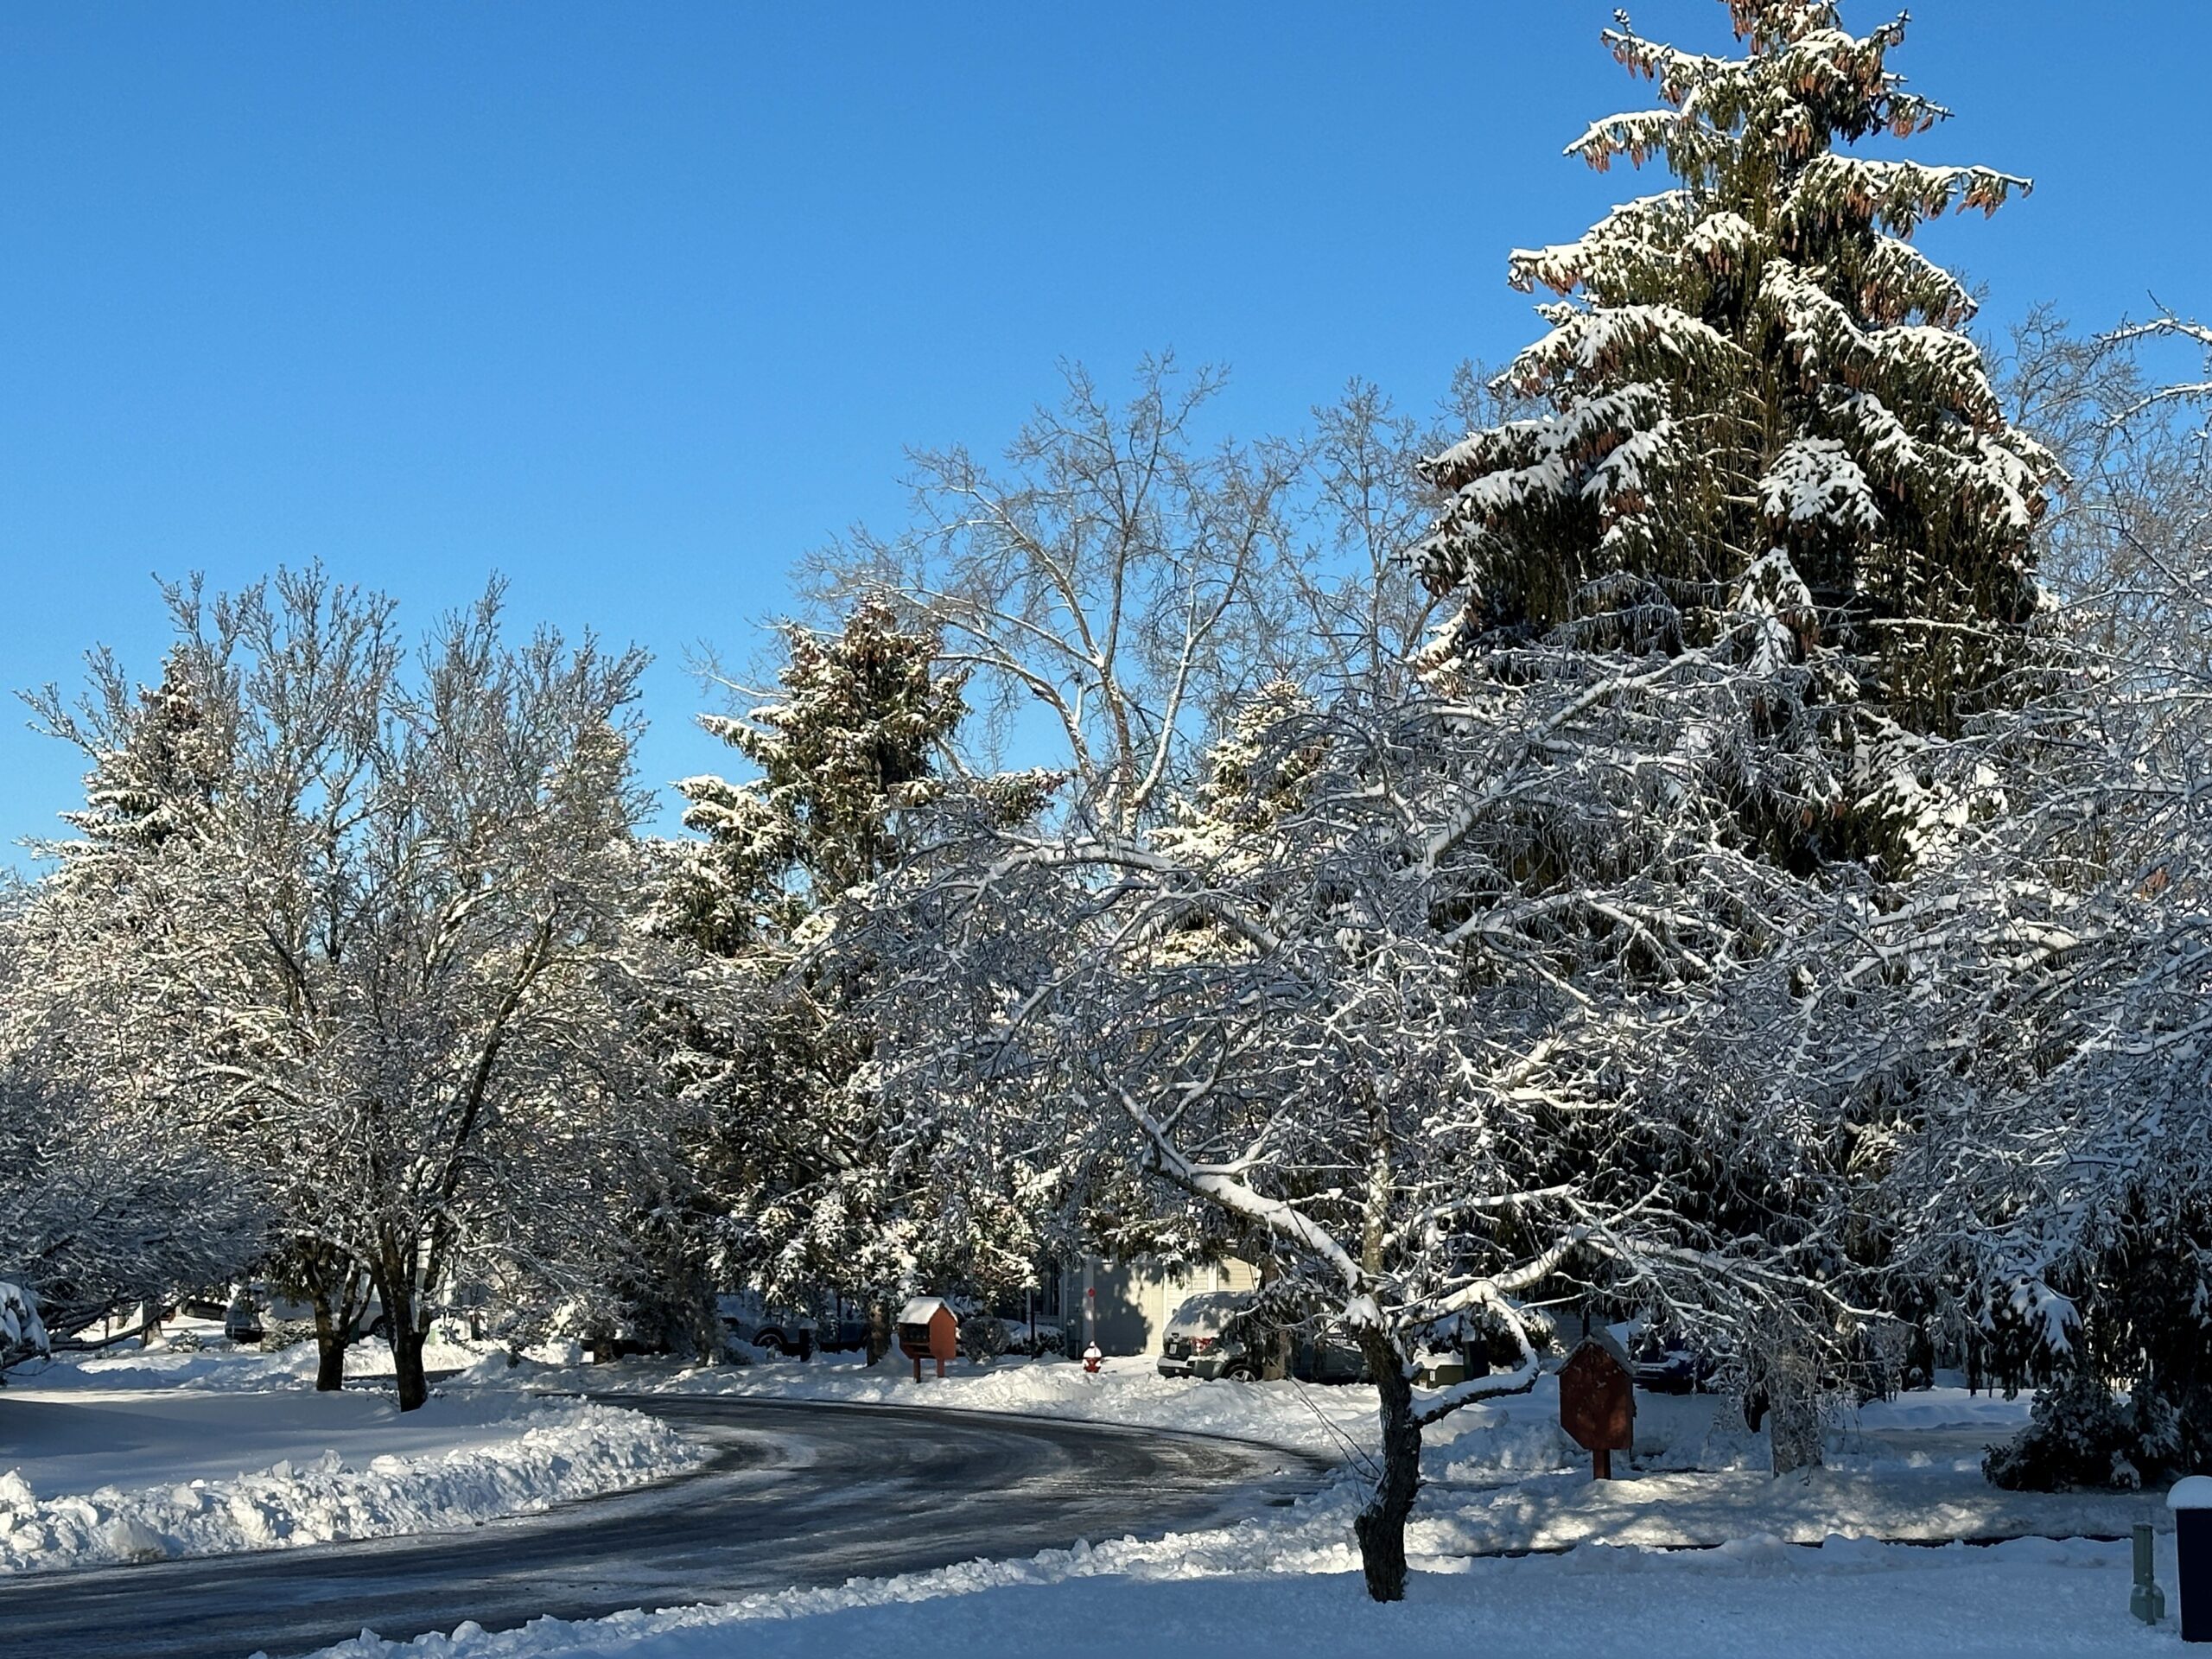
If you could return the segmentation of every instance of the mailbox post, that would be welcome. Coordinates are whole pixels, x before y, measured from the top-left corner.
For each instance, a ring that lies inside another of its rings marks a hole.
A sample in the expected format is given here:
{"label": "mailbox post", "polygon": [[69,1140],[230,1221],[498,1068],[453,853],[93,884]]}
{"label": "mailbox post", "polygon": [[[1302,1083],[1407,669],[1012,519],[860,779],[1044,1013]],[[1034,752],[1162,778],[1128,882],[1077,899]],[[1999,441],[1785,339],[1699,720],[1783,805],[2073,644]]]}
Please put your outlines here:
{"label": "mailbox post", "polygon": [[2167,1500],[2176,1519],[2180,1635],[2184,1643],[2212,1643],[2212,1476],[2197,1475],[2183,1478],[2171,1488]]}
{"label": "mailbox post", "polygon": [[1592,1479],[1611,1479],[1611,1452],[1632,1448],[1634,1420],[1633,1372],[1626,1352],[1608,1333],[1595,1330],[1576,1347],[1560,1374],[1560,1419],[1562,1428],[1592,1457]]}
{"label": "mailbox post", "polygon": [[2133,1528],[2133,1560],[2134,1580],[2130,1597],[2130,1612],[2143,1623],[2155,1626],[2164,1620],[2165,1605],[2164,1593],[2156,1582],[2154,1572],[2154,1529],[2150,1522],[2136,1522]]}
{"label": "mailbox post", "polygon": [[924,1297],[910,1300],[901,1309],[895,1330],[901,1352],[913,1361],[915,1382],[922,1381],[922,1361],[934,1359],[938,1378],[945,1376],[945,1362],[958,1355],[958,1319],[950,1307],[940,1298]]}

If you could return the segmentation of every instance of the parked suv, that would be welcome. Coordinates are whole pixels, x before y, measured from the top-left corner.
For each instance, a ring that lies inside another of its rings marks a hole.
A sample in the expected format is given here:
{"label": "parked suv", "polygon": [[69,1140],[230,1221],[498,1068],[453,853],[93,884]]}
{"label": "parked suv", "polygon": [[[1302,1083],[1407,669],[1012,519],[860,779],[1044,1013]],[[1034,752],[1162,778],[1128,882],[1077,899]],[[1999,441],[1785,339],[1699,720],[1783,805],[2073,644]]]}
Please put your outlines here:
{"label": "parked suv", "polygon": [[[1213,1291],[1188,1296],[1178,1307],[1165,1329],[1157,1368],[1161,1376],[1188,1376],[1208,1381],[1223,1377],[1255,1380],[1274,1344],[1274,1334],[1255,1313],[1250,1295],[1243,1292]],[[1366,1380],[1365,1361],[1357,1347],[1341,1329],[1332,1325],[1311,1334],[1297,1334],[1290,1347],[1290,1375],[1301,1381],[1326,1383],[1351,1382]]]}
{"label": "parked suv", "polygon": [[1157,1371],[1163,1376],[1188,1376],[1211,1381],[1225,1376],[1255,1380],[1259,1374],[1258,1345],[1249,1298],[1238,1293],[1217,1291],[1192,1294],[1178,1306],[1165,1327]]}

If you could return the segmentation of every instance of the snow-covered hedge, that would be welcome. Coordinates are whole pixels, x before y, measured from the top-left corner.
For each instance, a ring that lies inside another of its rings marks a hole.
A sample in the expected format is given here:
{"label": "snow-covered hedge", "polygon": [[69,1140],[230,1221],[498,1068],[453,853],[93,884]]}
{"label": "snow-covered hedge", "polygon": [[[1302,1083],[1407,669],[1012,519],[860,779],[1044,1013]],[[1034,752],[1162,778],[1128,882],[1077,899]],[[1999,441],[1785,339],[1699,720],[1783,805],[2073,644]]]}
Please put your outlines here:
{"label": "snow-covered hedge", "polygon": [[36,1295],[32,1291],[12,1282],[0,1281],[0,1370],[25,1359],[49,1352],[48,1338],[39,1314]]}

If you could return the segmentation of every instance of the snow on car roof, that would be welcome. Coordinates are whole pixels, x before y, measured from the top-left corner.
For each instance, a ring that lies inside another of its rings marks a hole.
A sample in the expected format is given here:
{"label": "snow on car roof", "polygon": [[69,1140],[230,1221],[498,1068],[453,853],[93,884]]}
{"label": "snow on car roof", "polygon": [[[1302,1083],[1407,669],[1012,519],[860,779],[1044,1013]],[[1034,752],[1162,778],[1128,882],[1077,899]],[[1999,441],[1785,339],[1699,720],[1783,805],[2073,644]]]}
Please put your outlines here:
{"label": "snow on car roof", "polygon": [[1167,1332],[1178,1334],[1205,1333],[1217,1331],[1224,1324],[1249,1307],[1250,1299],[1247,1294],[1230,1291],[1211,1291],[1189,1295],[1177,1306],[1166,1328]]}

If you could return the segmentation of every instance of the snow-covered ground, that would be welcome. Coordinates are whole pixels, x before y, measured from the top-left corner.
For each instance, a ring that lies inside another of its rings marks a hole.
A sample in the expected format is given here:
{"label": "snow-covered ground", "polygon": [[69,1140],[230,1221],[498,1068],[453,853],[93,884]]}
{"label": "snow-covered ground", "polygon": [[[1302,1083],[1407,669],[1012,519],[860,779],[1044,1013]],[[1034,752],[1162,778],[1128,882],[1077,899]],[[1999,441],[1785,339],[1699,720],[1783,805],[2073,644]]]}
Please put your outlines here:
{"label": "snow-covered ground", "polygon": [[650,1481],[694,1466],[704,1455],[657,1419],[601,1405],[481,1392],[441,1394],[416,1413],[400,1414],[391,1395],[374,1389],[313,1393],[313,1347],[268,1355],[213,1346],[196,1352],[154,1348],[21,1370],[0,1395],[0,1573],[290,1546],[464,1526]]}
{"label": "snow-covered ground", "polygon": [[919,1650],[1000,1659],[1056,1649],[1122,1656],[1293,1653],[1362,1659],[1496,1651],[1522,1659],[2036,1659],[2183,1652],[2170,1620],[2154,1632],[2127,1618],[2125,1546],[2027,1540],[1985,1550],[1837,1542],[1815,1550],[1754,1541],[1710,1552],[1659,1554],[1594,1547],[1557,1556],[1479,1560],[1416,1573],[1405,1603],[1373,1605],[1344,1563],[1259,1564],[1227,1576],[1185,1570],[1179,1541],[1163,1558],[1116,1547],[657,1615],[630,1614],[579,1624],[548,1620],[495,1635],[468,1628],[402,1646],[363,1637],[327,1651],[324,1659],[752,1659]]}
{"label": "snow-covered ground", "polygon": [[[1588,1459],[1558,1427],[1556,1382],[1548,1376],[1530,1393],[1467,1408],[1428,1431],[1422,1525],[1437,1526],[1436,1549],[1455,1554],[1561,1548],[1591,1540],[1658,1546],[1716,1545],[1757,1532],[1814,1543],[1833,1534],[1911,1541],[2125,1534],[2137,1519],[2169,1524],[2156,1495],[2009,1493],[1989,1485],[1980,1471],[1982,1449],[2024,1424],[2031,1404],[1945,1387],[1872,1404],[1838,1417],[1828,1437],[1828,1465],[1803,1480],[1772,1481],[1764,1434],[1751,1433],[1732,1402],[1718,1395],[1638,1395],[1637,1446],[1612,1484],[1587,1481]],[[1160,1378],[1148,1357],[1109,1359],[1096,1376],[1068,1360],[1002,1360],[983,1368],[959,1362],[946,1378],[913,1382],[911,1370],[838,1357],[735,1368],[677,1368],[648,1360],[584,1368],[484,1361],[459,1382],[567,1391],[690,1393],[997,1411],[1223,1434],[1283,1445],[1357,1465],[1375,1445],[1376,1400],[1372,1388]]]}
{"label": "snow-covered ground", "polygon": [[[539,1387],[578,1385],[1011,1411],[1230,1433],[1344,1454],[1347,1463],[1313,1498],[1237,1527],[1149,1541],[1112,1540],[1037,1557],[749,1599],[732,1605],[488,1634],[472,1627],[401,1645],[365,1638],[330,1651],[336,1659],[505,1659],[508,1656],[661,1659],[812,1654],[915,1643],[991,1658],[1079,1630],[1088,1649],[1143,1655],[1205,1649],[1317,1650],[1344,1656],[1460,1650],[1471,1628],[1510,1632],[1516,1655],[1989,1655],[2129,1654],[2173,1646],[2172,1627],[2147,1631],[2127,1619],[2128,1546],[2080,1535],[2120,1535],[2138,1518],[2160,1526],[2162,1572],[2173,1582],[2169,1518],[2154,1495],[2001,1493],[1980,1475],[1980,1449],[2024,1421],[2028,1403],[1940,1389],[1866,1407],[1834,1425],[1826,1468],[1779,1481],[1764,1472],[1765,1442],[1720,1398],[1640,1395],[1637,1447],[1613,1483],[1590,1482],[1584,1457],[1557,1430],[1554,1386],[1468,1409],[1432,1431],[1426,1490],[1408,1539],[1418,1571],[1407,1604],[1382,1609],[1363,1597],[1350,1522],[1364,1493],[1361,1464],[1372,1436],[1372,1390],[1160,1379],[1147,1360],[1113,1361],[1095,1378],[1071,1363],[1008,1362],[923,1382],[836,1359],[728,1370],[657,1366],[483,1368],[480,1380]],[[1992,1547],[1896,1542],[2014,1537]]]}
{"label": "snow-covered ground", "polygon": [[[716,1659],[925,1649],[988,1659],[1026,1657],[1046,1645],[1128,1656],[1288,1652],[1384,1659],[1497,1648],[1523,1659],[1726,1659],[1731,1656],[1848,1659],[1878,1653],[1929,1659],[2019,1659],[2176,1650],[2173,1626],[2146,1631],[2126,1616],[2129,1560],[2126,1544],[2026,1539],[1988,1548],[1925,1548],[1836,1536],[1806,1548],[1754,1533],[1709,1550],[1663,1551],[1591,1543],[1556,1554],[1477,1558],[1420,1554],[1406,1603],[1380,1607],[1365,1598],[1348,1524],[1360,1493],[1347,1481],[1281,1517],[1151,1541],[1111,1540],[1013,1562],[976,1562],[937,1572],[749,1598],[733,1604],[588,1621],[543,1620],[497,1634],[470,1626],[399,1644],[365,1636],[327,1650],[322,1659]],[[1439,1541],[1433,1524],[1420,1525],[1416,1548]],[[2174,1567],[2168,1539],[2159,1565],[2170,1586]]]}
{"label": "snow-covered ground", "polygon": [[[1847,1413],[1831,1430],[1827,1467],[1778,1482],[1764,1473],[1765,1446],[1723,1398],[1639,1395],[1637,1445],[1613,1483],[1591,1483],[1583,1457],[1557,1429],[1554,1385],[1466,1409],[1430,1432],[1426,1487],[1408,1539],[1418,1569],[1406,1605],[1376,1608],[1363,1594],[1351,1530],[1374,1432],[1371,1389],[1160,1379],[1147,1358],[1113,1360],[1095,1377],[1071,1362],[1009,1360],[916,1384],[905,1367],[866,1368],[846,1357],[711,1369],[642,1360],[590,1367],[550,1351],[512,1367],[503,1355],[455,1347],[433,1362],[461,1371],[424,1411],[404,1419],[374,1390],[314,1395],[311,1349],[264,1356],[212,1347],[195,1354],[131,1350],[52,1369],[0,1395],[0,1456],[43,1502],[29,1514],[0,1486],[0,1566],[129,1558],[152,1535],[165,1554],[459,1524],[654,1477],[696,1455],[649,1419],[549,1395],[581,1392],[697,1393],[1020,1413],[1233,1435],[1295,1446],[1342,1462],[1313,1497],[1235,1527],[1148,1541],[1109,1540],[1030,1558],[748,1599],[733,1605],[487,1634],[471,1627],[398,1646],[365,1637],[331,1652],[352,1659],[677,1659],[849,1651],[885,1643],[946,1647],[989,1659],[1081,1630],[1086,1648],[1120,1653],[1185,1653],[1212,1644],[1306,1650],[1321,1629],[1332,1656],[1459,1650],[1478,1627],[1512,1632],[1516,1655],[1996,1655],[2126,1654],[2174,1647],[2173,1625],[2146,1631],[2126,1618],[2127,1546],[2109,1541],[2141,1518],[2159,1526],[2162,1573],[2172,1585],[2170,1519],[2154,1494],[2005,1494],[1980,1477],[1980,1449],[2024,1422],[2028,1404],[1942,1388]],[[1987,1548],[1897,1541],[2014,1538]],[[374,1351],[356,1351],[353,1376],[374,1375]]]}
{"label": "snow-covered ground", "polygon": [[[8,1383],[50,1389],[134,1389],[175,1386],[233,1391],[314,1388],[317,1353],[313,1342],[299,1342],[273,1351],[233,1345],[219,1335],[220,1326],[205,1321],[182,1321],[175,1329],[181,1340],[164,1338],[146,1348],[126,1343],[98,1352],[28,1362],[8,1372]],[[349,1385],[388,1382],[395,1372],[391,1351],[384,1342],[368,1339],[347,1351],[346,1376]],[[455,1370],[478,1363],[488,1350],[485,1344],[460,1344],[434,1338],[425,1346],[425,1366],[433,1372]]]}

